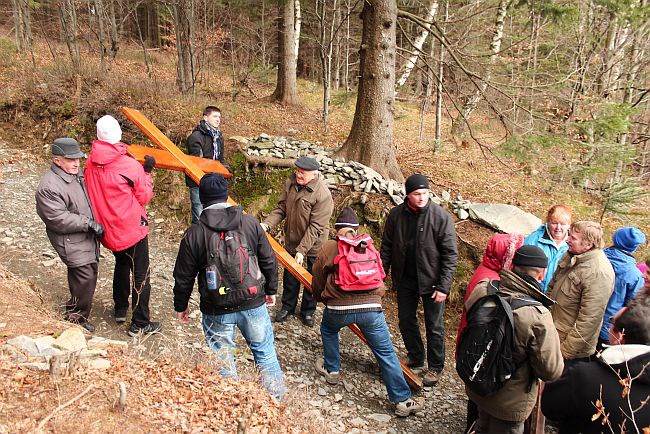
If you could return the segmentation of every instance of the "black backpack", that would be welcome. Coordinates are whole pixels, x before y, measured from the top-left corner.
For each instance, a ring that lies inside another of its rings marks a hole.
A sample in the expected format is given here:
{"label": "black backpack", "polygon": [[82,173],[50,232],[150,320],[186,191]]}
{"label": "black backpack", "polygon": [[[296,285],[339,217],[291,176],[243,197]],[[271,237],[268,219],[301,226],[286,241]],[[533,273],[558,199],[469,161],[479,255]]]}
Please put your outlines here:
{"label": "black backpack", "polygon": [[200,223],[203,227],[205,236],[207,257],[206,274],[208,298],[217,306],[223,308],[235,308],[246,302],[254,299],[263,295],[264,278],[262,274],[254,251],[248,245],[245,237],[239,230],[215,231]]}
{"label": "black backpack", "polygon": [[512,376],[518,368],[513,360],[514,336],[514,330],[513,311],[521,307],[542,304],[530,298],[518,298],[510,299],[498,291],[499,281],[493,280],[488,283],[488,294],[477,301],[468,312],[467,319],[467,326],[463,331],[459,339],[456,369],[459,375],[469,389],[479,395],[484,396],[497,392]]}

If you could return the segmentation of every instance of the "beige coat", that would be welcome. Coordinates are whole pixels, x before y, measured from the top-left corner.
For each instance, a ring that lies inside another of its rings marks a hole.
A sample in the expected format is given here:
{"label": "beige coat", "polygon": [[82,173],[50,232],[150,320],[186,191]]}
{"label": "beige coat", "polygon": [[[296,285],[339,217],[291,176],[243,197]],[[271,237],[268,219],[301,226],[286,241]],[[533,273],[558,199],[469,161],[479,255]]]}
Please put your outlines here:
{"label": "beige coat", "polygon": [[605,309],[614,287],[614,272],[610,263],[601,249],[594,249],[579,255],[567,253],[561,258],[556,271],[548,287],[548,295],[557,302],[551,309],[552,316],[560,337],[562,353],[565,359],[583,358],[594,354]]}
{"label": "beige coat", "polygon": [[273,227],[285,219],[285,248],[290,254],[294,255],[299,252],[307,256],[316,256],[321,247],[327,240],[329,233],[329,220],[333,212],[334,207],[331,193],[319,176],[312,180],[299,191],[293,174],[287,181],[277,206],[263,222]]}
{"label": "beige coat", "polygon": [[[500,390],[488,396],[479,396],[466,387],[467,396],[488,414],[500,419],[510,421],[524,421],[530,414],[536,402],[538,394],[538,379],[549,381],[559,378],[564,368],[564,363],[560,349],[559,338],[550,313],[546,307],[539,305],[535,306],[523,306],[513,311],[515,335],[514,340],[513,359],[519,368]],[[544,295],[511,271],[504,270],[500,276],[500,292],[515,298],[525,295],[539,301],[546,300]],[[478,283],[465,304],[466,310],[469,311],[476,301],[487,294],[487,285],[490,280],[486,279]]]}

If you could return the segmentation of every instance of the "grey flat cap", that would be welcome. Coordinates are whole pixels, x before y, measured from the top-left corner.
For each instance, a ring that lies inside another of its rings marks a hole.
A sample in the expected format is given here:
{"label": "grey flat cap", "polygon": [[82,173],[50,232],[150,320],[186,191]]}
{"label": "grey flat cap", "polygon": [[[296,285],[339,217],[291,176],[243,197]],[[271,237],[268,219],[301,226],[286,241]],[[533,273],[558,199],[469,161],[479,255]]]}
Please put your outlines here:
{"label": "grey flat cap", "polygon": [[82,152],[81,152],[79,143],[75,139],[71,138],[58,138],[53,141],[52,147],[52,154],[61,156],[72,159],[81,158],[86,155]]}
{"label": "grey flat cap", "polygon": [[320,166],[318,162],[314,159],[309,157],[303,156],[302,156],[295,161],[295,166],[301,169],[308,171],[314,171],[319,170]]}

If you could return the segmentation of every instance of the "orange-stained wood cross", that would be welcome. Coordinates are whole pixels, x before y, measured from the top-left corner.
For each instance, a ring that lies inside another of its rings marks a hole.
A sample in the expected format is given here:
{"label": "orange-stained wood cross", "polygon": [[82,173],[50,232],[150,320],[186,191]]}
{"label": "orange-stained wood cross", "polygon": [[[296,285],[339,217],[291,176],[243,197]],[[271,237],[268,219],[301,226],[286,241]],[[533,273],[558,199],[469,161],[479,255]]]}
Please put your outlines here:
{"label": "orange-stained wood cross", "polygon": [[[230,178],[230,173],[220,162],[196,157],[189,156],[183,152],[156,127],[153,123],[137,110],[122,106],[121,110],[125,116],[135,124],[153,143],[162,148],[162,150],[134,145],[128,145],[128,153],[142,163],[145,155],[152,155],[156,160],[156,167],[173,170],[183,171],[198,184],[205,173],[219,173]],[[268,239],[280,263],[287,269],[310,291],[312,277],[310,273],[297,263],[291,255],[271,236],[267,234]],[[417,389],[422,387],[421,379],[408,367],[400,359],[400,364],[406,380],[412,388]],[[356,324],[352,324],[348,327],[361,339],[367,344],[367,340]],[[230,204],[237,204],[229,197]]]}

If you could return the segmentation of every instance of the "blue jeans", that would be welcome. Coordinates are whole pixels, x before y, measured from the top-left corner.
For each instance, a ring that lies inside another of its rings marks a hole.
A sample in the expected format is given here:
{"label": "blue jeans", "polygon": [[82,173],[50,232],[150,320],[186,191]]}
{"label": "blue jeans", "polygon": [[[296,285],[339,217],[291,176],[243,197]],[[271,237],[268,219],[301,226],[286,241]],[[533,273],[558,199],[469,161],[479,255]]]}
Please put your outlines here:
{"label": "blue jeans", "polygon": [[380,367],[383,379],[387,389],[389,400],[394,403],[399,403],[411,397],[411,391],[404,378],[403,373],[392,344],[383,312],[365,312],[348,314],[336,312],[326,308],[323,314],[320,330],[323,344],[324,358],[324,367],[328,372],[340,372],[339,330],[355,322],[363,333]]}
{"label": "blue jeans", "polygon": [[192,224],[198,223],[203,208],[202,204],[200,200],[199,191],[199,187],[189,187],[191,206],[192,220]]}
{"label": "blue jeans", "polygon": [[265,304],[260,307],[221,315],[209,315],[203,314],[202,324],[206,341],[209,347],[217,353],[220,359],[224,361],[224,365],[220,370],[220,374],[224,377],[231,377],[238,378],[233,355],[235,348],[235,325],[238,328],[252,351],[256,365],[260,372],[263,386],[269,394],[280,400],[285,392],[282,377],[282,372],[279,364],[274,346],[274,336],[271,321]]}

